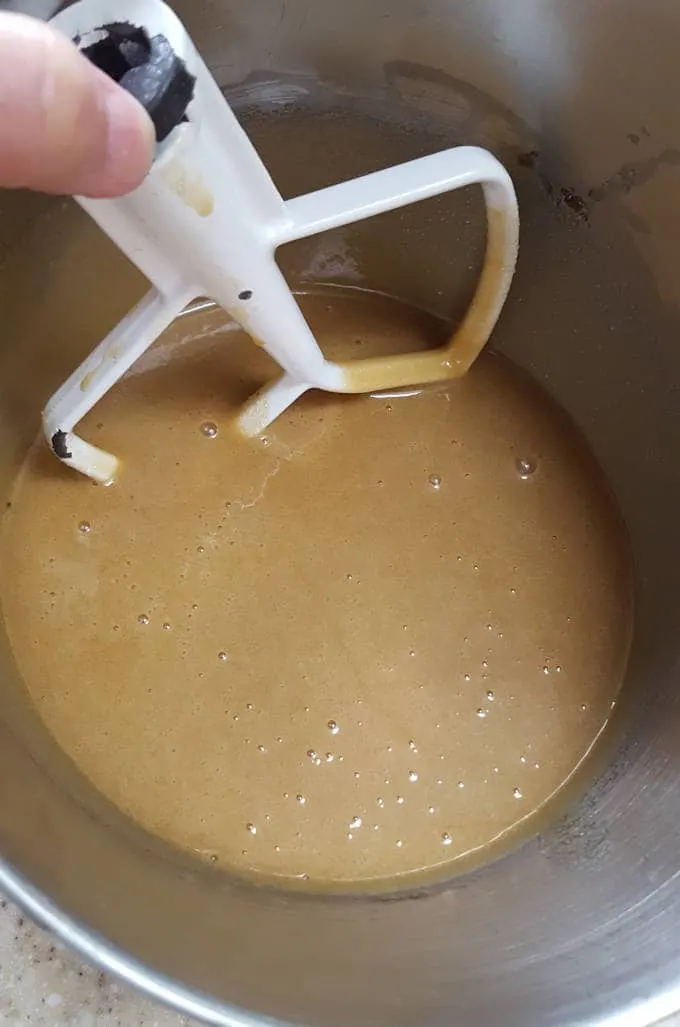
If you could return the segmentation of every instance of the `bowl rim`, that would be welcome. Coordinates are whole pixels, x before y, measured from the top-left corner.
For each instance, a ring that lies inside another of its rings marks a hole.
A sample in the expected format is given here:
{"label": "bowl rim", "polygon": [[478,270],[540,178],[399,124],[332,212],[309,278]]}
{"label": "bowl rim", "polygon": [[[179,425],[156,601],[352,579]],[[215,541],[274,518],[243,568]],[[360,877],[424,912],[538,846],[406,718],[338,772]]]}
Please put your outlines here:
{"label": "bowl rim", "polygon": [[[51,932],[88,963],[113,975],[149,997],[180,1013],[217,1027],[296,1027],[292,1022],[253,1013],[224,1001],[217,1001],[153,969],[126,953],[99,933],[70,916],[0,855],[0,890],[40,926]],[[680,980],[673,986],[613,1014],[578,1024],[574,1022],[568,1027],[653,1027],[670,1016],[680,1013]]]}

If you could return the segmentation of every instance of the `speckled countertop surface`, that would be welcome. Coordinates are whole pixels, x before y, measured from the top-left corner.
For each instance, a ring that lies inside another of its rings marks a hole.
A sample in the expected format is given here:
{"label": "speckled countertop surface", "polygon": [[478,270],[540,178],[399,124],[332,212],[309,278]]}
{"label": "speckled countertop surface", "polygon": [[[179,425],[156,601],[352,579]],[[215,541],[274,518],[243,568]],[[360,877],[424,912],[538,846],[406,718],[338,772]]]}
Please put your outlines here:
{"label": "speckled countertop surface", "polygon": [[[26,918],[10,903],[0,899],[0,1024],[4,1027],[191,1027],[198,1022],[168,1011],[103,973],[83,964],[79,958],[45,931]],[[663,1022],[659,1027],[680,1027],[680,1015]]]}
{"label": "speckled countertop surface", "polygon": [[0,1024],[4,1027],[189,1027],[197,1022],[167,1010],[99,971],[83,964],[78,957],[49,934],[29,920],[9,902],[0,900]]}

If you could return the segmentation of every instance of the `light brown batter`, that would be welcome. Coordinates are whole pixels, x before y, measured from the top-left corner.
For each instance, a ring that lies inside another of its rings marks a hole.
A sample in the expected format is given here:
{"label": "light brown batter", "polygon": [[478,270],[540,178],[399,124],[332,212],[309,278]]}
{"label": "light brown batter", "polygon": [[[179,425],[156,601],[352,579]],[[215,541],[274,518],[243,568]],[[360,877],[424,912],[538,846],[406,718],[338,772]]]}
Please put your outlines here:
{"label": "light brown batter", "polygon": [[[392,878],[470,857],[488,858],[514,829],[532,830],[535,811],[556,794],[587,754],[607,721],[622,679],[631,627],[627,554],[615,509],[585,444],[553,404],[505,360],[485,353],[464,380],[409,395],[372,398],[308,395],[274,424],[264,440],[239,440],[229,425],[236,406],[272,371],[266,356],[212,310],[187,315],[83,424],[81,433],[124,459],[120,481],[105,489],[60,466],[41,445],[27,459],[1,530],[2,607],[20,670],[46,724],[94,784],[147,829],[236,872],[308,880],[314,886]],[[304,308],[326,351],[342,356],[411,349],[442,340],[440,324],[395,302],[341,291],[305,299]]]}

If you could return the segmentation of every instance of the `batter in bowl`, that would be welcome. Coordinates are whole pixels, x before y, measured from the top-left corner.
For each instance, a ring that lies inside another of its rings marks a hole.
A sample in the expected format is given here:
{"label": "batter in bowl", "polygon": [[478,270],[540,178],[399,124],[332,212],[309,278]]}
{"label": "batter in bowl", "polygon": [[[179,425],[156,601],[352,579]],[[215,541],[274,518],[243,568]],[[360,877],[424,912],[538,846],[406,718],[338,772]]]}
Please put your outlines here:
{"label": "batter in bowl", "polygon": [[[236,408],[273,371],[266,357],[216,309],[184,316],[81,426],[82,435],[123,458],[118,483],[103,489],[58,464],[41,444],[28,455],[1,527],[2,609],[18,665],[32,700],[57,741],[99,789],[146,829],[235,873],[319,888],[411,883],[420,873],[448,873],[489,858],[516,835],[533,832],[538,818],[586,758],[607,723],[625,671],[631,624],[630,576],[626,544],[615,505],[585,443],[558,407],[506,360],[485,352],[465,379],[447,385],[376,397],[306,396],[273,425],[261,441],[239,438],[231,425]],[[422,313],[381,297],[339,291],[305,297],[303,308],[325,351],[336,357],[411,350],[441,340],[442,325]]]}

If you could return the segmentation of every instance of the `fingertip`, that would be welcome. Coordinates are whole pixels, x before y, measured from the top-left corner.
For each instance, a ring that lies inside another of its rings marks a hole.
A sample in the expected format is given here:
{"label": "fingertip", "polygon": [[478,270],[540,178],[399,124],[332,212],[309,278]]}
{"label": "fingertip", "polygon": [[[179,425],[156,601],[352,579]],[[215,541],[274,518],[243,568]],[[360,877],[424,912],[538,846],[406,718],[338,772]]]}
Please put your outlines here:
{"label": "fingertip", "polygon": [[51,193],[104,197],[120,196],[138,187],[151,166],[155,150],[155,132],[150,118],[138,101],[87,60],[72,42],[45,23],[20,15],[0,13],[0,187],[25,187]]}
{"label": "fingertip", "polygon": [[99,86],[102,92],[102,107],[107,123],[107,139],[103,164],[90,172],[79,191],[80,195],[100,198],[121,196],[133,190],[139,186],[148,172],[154,157],[156,142],[154,126],[149,116],[139,102],[121,87],[103,76]]}

